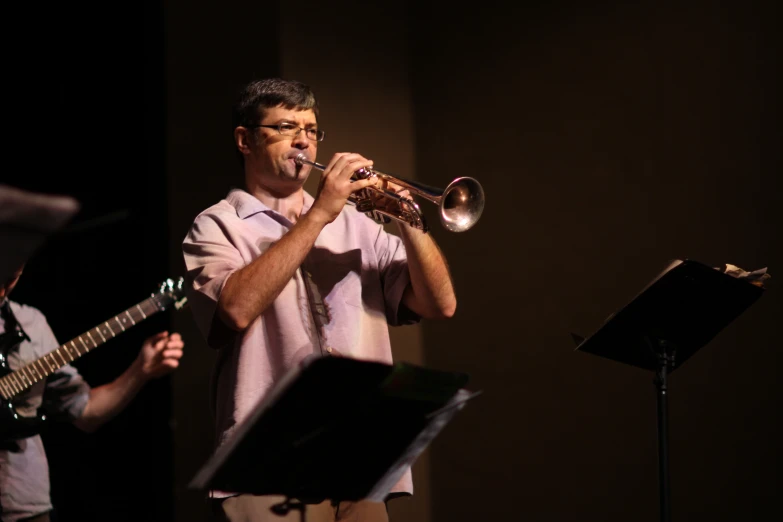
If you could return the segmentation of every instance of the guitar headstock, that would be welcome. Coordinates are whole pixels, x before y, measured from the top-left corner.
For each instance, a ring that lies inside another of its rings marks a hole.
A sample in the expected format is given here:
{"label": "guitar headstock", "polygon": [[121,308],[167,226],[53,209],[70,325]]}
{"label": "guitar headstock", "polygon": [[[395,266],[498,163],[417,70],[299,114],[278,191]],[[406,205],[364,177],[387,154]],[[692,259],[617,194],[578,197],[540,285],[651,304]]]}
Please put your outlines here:
{"label": "guitar headstock", "polygon": [[186,292],[184,286],[184,278],[182,277],[175,281],[169,278],[160,284],[158,294],[152,294],[154,298],[161,310],[165,310],[173,304],[176,309],[180,309],[186,305],[187,301]]}

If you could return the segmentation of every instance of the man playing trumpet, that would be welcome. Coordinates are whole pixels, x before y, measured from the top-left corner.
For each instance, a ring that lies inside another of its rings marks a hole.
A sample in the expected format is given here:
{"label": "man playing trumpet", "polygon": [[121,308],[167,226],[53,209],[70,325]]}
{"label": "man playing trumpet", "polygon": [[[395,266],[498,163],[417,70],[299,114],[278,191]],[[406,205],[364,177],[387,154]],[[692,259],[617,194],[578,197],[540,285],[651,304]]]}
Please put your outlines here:
{"label": "man playing trumpet", "polygon": [[[222,445],[276,381],[308,356],[339,355],[387,363],[393,362],[388,326],[410,324],[421,320],[451,318],[456,311],[456,297],[446,261],[431,235],[398,222],[399,235],[388,234],[379,223],[346,206],[350,195],[380,182],[375,178],[352,180],[354,172],[372,167],[373,162],[356,153],[336,153],[325,166],[315,199],[302,188],[313,167],[296,159],[300,154],[315,163],[318,145],[325,137],[318,125],[318,104],[309,86],[294,81],[267,79],[247,84],[234,108],[234,140],[244,165],[244,190],[234,189],[222,200],[197,216],[182,244],[192,309],[198,325],[208,344],[219,351],[213,380],[218,443]],[[281,501],[281,497],[238,495],[233,492],[211,492],[221,520],[281,520],[268,508]],[[388,521],[384,503],[327,501],[307,506],[307,520],[339,520]],[[391,497],[413,493],[410,469],[391,491]]]}

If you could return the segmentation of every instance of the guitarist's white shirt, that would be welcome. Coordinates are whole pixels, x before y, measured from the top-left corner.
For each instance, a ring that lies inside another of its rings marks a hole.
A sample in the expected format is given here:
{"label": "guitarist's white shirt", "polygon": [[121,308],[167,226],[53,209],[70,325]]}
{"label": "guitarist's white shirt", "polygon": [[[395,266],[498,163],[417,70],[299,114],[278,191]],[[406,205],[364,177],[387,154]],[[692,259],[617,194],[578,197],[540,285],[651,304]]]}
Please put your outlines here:
{"label": "guitarist's white shirt", "polygon": [[[51,510],[48,464],[40,436],[33,437],[11,442],[0,442],[0,519],[4,522],[12,522]],[[80,416],[88,401],[90,388],[73,366],[66,364],[57,370],[45,380],[36,383],[13,402],[18,413],[27,416],[35,415],[38,409],[43,405],[48,415],[54,418],[71,420]],[[38,309],[10,301],[11,310],[19,323],[30,338],[29,343],[26,339],[7,353],[9,368],[14,370],[58,348],[59,344],[45,317]],[[4,321],[0,318],[0,333],[6,332]]]}

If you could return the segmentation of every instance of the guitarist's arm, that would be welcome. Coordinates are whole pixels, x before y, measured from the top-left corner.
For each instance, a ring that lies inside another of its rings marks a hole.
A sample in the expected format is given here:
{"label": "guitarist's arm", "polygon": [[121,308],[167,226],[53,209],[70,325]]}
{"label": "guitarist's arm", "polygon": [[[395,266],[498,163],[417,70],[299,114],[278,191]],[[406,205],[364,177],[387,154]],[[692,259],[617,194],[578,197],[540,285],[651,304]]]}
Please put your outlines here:
{"label": "guitarist's arm", "polygon": [[170,373],[178,367],[180,358],[182,357],[184,344],[179,334],[175,333],[169,335],[165,330],[145,340],[137,358],[118,378],[107,384],[91,389],[87,404],[80,417],[73,421],[74,425],[87,432],[92,432],[123,410],[131,401],[147,381]]}

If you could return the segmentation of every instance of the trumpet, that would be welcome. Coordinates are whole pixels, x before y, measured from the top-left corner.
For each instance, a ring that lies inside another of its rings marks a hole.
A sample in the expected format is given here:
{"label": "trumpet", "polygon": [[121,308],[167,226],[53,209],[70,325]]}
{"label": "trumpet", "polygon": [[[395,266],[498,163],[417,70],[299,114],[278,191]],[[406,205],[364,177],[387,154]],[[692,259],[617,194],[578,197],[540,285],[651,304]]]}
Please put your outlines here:
{"label": "trumpet", "polygon": [[[373,168],[362,168],[352,175],[351,180],[367,179],[375,177],[403,187],[411,193],[438,205],[440,220],[443,227],[452,232],[461,232],[470,229],[479,219],[483,211],[485,201],[483,188],[477,180],[471,177],[457,177],[444,190],[401,178],[385,173]],[[366,214],[382,225],[394,219],[426,233],[430,229],[419,206],[413,199],[402,196],[393,191],[371,186],[351,194],[348,199],[355,204],[357,210]],[[306,164],[324,172],[326,166],[315,162],[309,161],[303,153],[295,156],[295,163],[300,166]]]}

